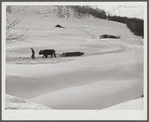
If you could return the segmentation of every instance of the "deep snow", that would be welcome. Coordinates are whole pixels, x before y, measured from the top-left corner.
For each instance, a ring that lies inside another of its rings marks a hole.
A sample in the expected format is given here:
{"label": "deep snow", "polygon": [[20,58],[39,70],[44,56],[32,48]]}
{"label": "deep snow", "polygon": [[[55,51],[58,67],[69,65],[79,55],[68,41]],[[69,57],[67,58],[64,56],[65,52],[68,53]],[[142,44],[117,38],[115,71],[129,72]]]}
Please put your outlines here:
{"label": "deep snow", "polygon": [[16,97],[8,95],[4,96],[6,97],[5,100],[5,109],[8,110],[48,110],[52,109],[45,106],[42,105],[29,102],[26,102],[26,101]]}
{"label": "deep snow", "polygon": [[[28,13],[24,18],[12,31],[20,31],[25,28],[29,28],[29,32],[27,33],[27,37],[23,40],[12,43],[6,43],[6,93],[32,102],[42,104],[54,109],[102,109],[124,102],[139,98],[143,95],[143,69],[144,71],[143,62],[143,45],[140,44],[143,39],[138,38],[131,33],[125,24],[106,20],[89,18],[87,19],[63,19],[51,16],[46,17],[39,15]],[[50,58],[44,59],[38,55],[40,49],[55,49],[57,54],[59,54],[69,51],[77,51],[84,52],[85,55],[81,57],[61,57],[57,55],[57,58]],[[120,36],[120,39],[98,39],[103,34],[111,34]],[[30,60],[31,53],[30,47],[33,47],[36,53],[36,60]],[[66,28],[54,28],[58,24],[59,24]],[[15,57],[26,57],[18,61]],[[17,63],[21,62],[21,64]]]}

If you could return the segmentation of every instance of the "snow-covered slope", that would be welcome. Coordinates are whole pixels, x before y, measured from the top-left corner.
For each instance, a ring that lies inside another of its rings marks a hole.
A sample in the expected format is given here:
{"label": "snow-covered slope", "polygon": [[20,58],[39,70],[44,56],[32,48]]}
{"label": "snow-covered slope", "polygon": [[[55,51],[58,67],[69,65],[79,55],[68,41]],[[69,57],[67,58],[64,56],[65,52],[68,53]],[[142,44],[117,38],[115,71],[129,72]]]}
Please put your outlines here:
{"label": "snow-covered slope", "polygon": [[138,99],[137,99],[126,102],[113,106],[103,109],[101,110],[143,110],[144,100],[144,98],[140,98]]}
{"label": "snow-covered slope", "polygon": [[28,102],[22,99],[15,97],[14,96],[6,95],[5,102],[5,109],[8,110],[26,110],[24,109],[29,110],[49,110],[52,108],[46,107],[46,106],[34,103]]}
{"label": "snow-covered slope", "polygon": [[[6,62],[6,93],[32,102],[42,104],[54,109],[103,109],[114,105],[141,97],[143,93],[143,52],[143,45],[140,44],[143,39],[138,38],[131,33],[125,24],[111,21],[89,18],[85,19],[75,19],[77,18],[66,19],[55,17],[50,14],[46,17],[41,14],[32,13],[28,12],[27,14],[19,24],[12,29],[12,32],[19,32],[25,29],[29,29],[29,31],[24,39],[19,40],[14,43],[7,43]],[[56,58],[50,58],[44,59],[37,53],[42,49],[55,49],[57,54],[58,54]],[[84,56],[80,57],[60,57],[59,54],[69,51],[79,51],[84,52]],[[120,39],[98,39],[103,34],[117,35],[121,37]],[[30,48],[34,48],[36,55],[36,60],[30,60],[31,52]],[[66,28],[54,28],[58,24],[59,24]],[[25,57],[18,61],[16,57]],[[18,17],[22,17],[21,13]]]}

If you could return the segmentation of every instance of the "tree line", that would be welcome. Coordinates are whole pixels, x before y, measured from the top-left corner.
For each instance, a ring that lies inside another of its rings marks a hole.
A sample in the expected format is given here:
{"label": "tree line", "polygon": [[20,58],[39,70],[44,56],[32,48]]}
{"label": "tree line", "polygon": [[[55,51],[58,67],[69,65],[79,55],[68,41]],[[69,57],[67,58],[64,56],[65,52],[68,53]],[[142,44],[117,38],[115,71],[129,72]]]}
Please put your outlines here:
{"label": "tree line", "polygon": [[106,12],[105,11],[98,8],[95,8],[95,9],[89,6],[71,6],[72,9],[77,13],[81,14],[82,16],[82,17],[86,15],[93,15],[91,16],[95,17],[103,19],[106,19],[107,17],[106,16]]}
{"label": "tree line", "polygon": [[126,24],[126,25],[130,30],[132,32],[136,35],[138,36],[142,36],[144,39],[144,20],[136,18],[131,18],[116,16],[108,16],[108,20],[110,20],[120,22]]}

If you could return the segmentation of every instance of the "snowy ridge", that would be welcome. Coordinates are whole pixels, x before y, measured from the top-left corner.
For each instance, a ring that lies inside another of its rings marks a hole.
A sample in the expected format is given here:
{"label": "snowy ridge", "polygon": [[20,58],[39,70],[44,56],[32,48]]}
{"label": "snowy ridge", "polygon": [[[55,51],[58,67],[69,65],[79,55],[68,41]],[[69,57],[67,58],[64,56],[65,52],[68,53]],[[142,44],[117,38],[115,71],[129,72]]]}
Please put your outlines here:
{"label": "snowy ridge", "polygon": [[12,96],[8,95],[6,95],[5,104],[5,109],[8,110],[26,110],[24,109],[31,110],[49,110],[52,109],[43,105],[33,103],[29,102],[26,101],[17,97]]}
{"label": "snowy ridge", "polygon": [[143,110],[143,104],[144,98],[138,98],[140,99],[135,99],[127,102],[121,103],[117,105],[113,106],[103,109],[101,110]]}

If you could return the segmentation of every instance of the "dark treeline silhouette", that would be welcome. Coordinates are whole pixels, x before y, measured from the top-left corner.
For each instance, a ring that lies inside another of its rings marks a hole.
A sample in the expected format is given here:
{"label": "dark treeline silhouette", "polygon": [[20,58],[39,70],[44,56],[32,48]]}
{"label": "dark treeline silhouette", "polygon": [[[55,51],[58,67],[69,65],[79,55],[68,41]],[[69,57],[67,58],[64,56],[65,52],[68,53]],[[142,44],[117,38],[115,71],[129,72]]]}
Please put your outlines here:
{"label": "dark treeline silhouette", "polygon": [[74,9],[74,11],[85,16],[87,14],[91,15],[98,18],[104,19],[108,18],[106,16],[106,12],[105,11],[98,8],[95,8],[95,9],[89,6],[71,6],[72,9]]}
{"label": "dark treeline silhouette", "polygon": [[126,22],[128,18],[126,17],[114,16],[108,15],[107,19],[110,20],[119,22],[123,23],[127,23]]}
{"label": "dark treeline silhouette", "polygon": [[108,20],[117,21],[118,22],[125,23],[127,26],[131,31],[131,33],[132,31],[135,35],[144,37],[144,20],[136,18],[131,18],[116,16],[108,16]]}
{"label": "dark treeline silhouette", "polygon": [[127,26],[135,35],[142,36],[144,39],[144,21],[140,19],[135,18],[131,18],[133,19],[128,19],[130,20],[126,21]]}

